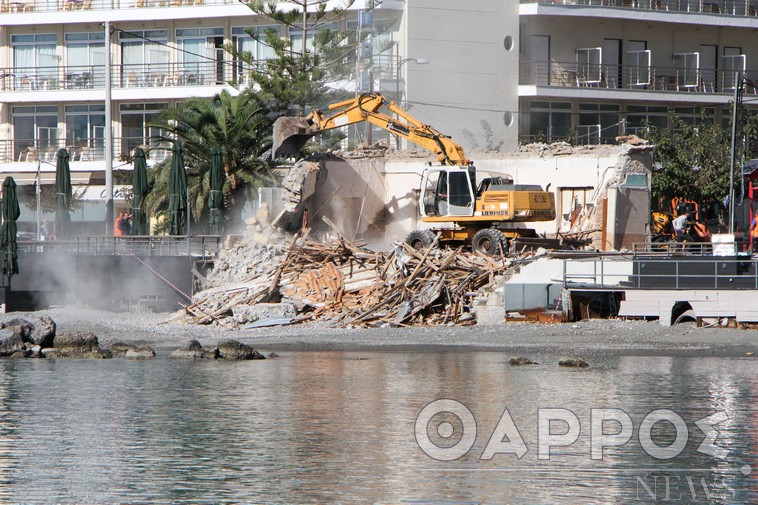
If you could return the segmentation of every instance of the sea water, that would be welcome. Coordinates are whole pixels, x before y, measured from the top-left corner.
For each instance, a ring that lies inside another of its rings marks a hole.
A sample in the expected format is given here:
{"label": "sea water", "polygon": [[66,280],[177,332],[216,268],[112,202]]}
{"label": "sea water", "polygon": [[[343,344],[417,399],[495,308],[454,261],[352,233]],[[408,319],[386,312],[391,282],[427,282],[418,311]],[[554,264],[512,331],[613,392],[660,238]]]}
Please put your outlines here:
{"label": "sea water", "polygon": [[612,357],[590,359],[588,369],[559,368],[557,355],[530,356],[540,364],[511,368],[506,354],[490,352],[283,352],[280,358],[247,362],[156,360],[0,360],[0,503],[48,504],[53,503],[219,503],[316,503],[511,504],[758,503],[758,379],[754,358]]}

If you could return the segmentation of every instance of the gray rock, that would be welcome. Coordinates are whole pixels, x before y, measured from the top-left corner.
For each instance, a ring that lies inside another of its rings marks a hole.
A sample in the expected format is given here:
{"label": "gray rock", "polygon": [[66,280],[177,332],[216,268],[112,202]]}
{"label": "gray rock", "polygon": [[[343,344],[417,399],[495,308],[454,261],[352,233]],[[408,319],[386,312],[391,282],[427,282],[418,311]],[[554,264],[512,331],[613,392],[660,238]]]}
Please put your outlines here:
{"label": "gray rock", "polygon": [[263,355],[255,350],[251,347],[236,340],[229,339],[221,341],[218,345],[219,357],[223,359],[232,360],[240,360],[267,359]]}
{"label": "gray rock", "polygon": [[57,335],[54,339],[54,347],[46,352],[43,351],[45,357],[60,358],[99,359],[104,359],[111,358],[113,354],[110,350],[103,351],[100,347],[97,336],[90,332],[74,332]]}
{"label": "gray rock", "polygon": [[36,345],[40,345],[44,347],[51,346],[56,333],[56,323],[48,316],[40,316],[33,325],[32,331],[29,336],[28,342]]}
{"label": "gray rock", "polygon": [[268,356],[268,358],[277,358],[281,356],[275,352],[271,352]]}
{"label": "gray rock", "polygon": [[528,358],[524,357],[512,357],[509,361],[509,365],[514,366],[535,365],[539,364]]}
{"label": "gray rock", "polygon": [[61,358],[84,359],[108,359],[112,358],[112,353],[108,350],[102,350],[82,352],[76,351],[70,351],[54,348],[49,348],[42,351],[45,358]]}
{"label": "gray rock", "polygon": [[13,328],[4,328],[0,330],[0,356],[10,356],[24,348],[24,343],[21,336],[15,332]]}
{"label": "gray rock", "polygon": [[23,341],[29,341],[30,336],[34,328],[33,324],[27,320],[22,318],[14,318],[4,323],[3,328],[10,328],[21,337]]}
{"label": "gray rock", "polygon": [[217,348],[210,350],[205,350],[197,340],[191,340],[187,345],[174,351],[170,357],[177,359],[217,359],[219,356],[219,352]]}
{"label": "gray rock", "polygon": [[134,344],[129,344],[121,342],[115,342],[110,346],[110,350],[113,356],[117,357],[121,357],[125,356],[128,351],[135,348]]}
{"label": "gray rock", "polygon": [[577,357],[568,357],[560,360],[559,362],[559,366],[564,367],[583,368],[590,367],[588,363],[582,359]]}
{"label": "gray rock", "polygon": [[144,347],[135,347],[127,350],[124,356],[125,359],[133,359],[140,360],[151,359],[155,358],[156,354],[154,350],[151,347],[148,346]]}
{"label": "gray rock", "polygon": [[54,340],[54,347],[59,350],[64,351],[86,353],[86,352],[101,351],[97,336],[90,332],[71,332],[57,335]]}

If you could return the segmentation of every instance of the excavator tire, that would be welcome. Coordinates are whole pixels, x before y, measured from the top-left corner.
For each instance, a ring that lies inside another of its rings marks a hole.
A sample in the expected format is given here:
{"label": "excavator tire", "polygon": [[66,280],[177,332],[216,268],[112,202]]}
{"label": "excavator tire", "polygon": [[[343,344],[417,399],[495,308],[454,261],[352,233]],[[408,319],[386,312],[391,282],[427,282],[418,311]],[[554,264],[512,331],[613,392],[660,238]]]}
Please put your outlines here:
{"label": "excavator tire", "polygon": [[504,234],[499,230],[491,228],[479,230],[472,239],[472,251],[475,253],[481,253],[490,256],[496,256],[502,253],[508,253],[508,241]]}
{"label": "excavator tire", "polygon": [[406,237],[405,242],[416,250],[423,250],[429,247],[434,243],[435,235],[432,230],[424,229],[426,230],[417,230],[412,232]]}

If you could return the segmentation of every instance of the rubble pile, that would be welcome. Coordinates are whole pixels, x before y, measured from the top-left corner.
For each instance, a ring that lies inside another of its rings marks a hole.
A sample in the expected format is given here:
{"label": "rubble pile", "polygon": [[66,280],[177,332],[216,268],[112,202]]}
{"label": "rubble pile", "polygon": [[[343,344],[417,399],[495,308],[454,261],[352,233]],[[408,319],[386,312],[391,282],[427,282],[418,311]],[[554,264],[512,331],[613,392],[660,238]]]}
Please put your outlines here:
{"label": "rubble pile", "polygon": [[[418,251],[403,243],[397,243],[389,253],[371,251],[342,237],[323,244],[310,239],[299,235],[285,245],[261,246],[240,241],[224,252],[217,266],[222,272],[208,277],[215,283],[223,279],[225,283],[196,294],[191,305],[185,307],[188,322],[199,324],[219,324],[225,326],[237,326],[242,323],[233,314],[257,305],[288,304],[295,308],[295,315],[283,322],[292,323],[311,321],[328,322],[336,326],[355,327],[426,324],[474,324],[475,319],[468,306],[478,290],[490,284],[497,273],[508,267],[509,259],[481,256],[456,250],[445,250],[434,247]],[[243,275],[230,276],[230,258],[239,258],[247,256],[247,263],[239,265]]]}

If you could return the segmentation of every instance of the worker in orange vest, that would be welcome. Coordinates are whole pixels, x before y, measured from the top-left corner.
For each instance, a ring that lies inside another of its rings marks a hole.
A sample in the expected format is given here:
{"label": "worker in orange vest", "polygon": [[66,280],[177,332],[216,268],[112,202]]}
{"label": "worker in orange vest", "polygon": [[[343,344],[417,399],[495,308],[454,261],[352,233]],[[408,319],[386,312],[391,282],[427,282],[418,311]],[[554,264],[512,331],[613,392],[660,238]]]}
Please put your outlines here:
{"label": "worker in orange vest", "polygon": [[758,242],[758,235],[757,216],[754,216],[751,223],[748,234],[750,238],[750,242],[749,251],[752,253],[756,251]]}
{"label": "worker in orange vest", "polygon": [[122,236],[121,223],[122,220],[124,216],[124,213],[120,213],[122,214],[119,214],[115,221],[114,226],[114,236]]}

